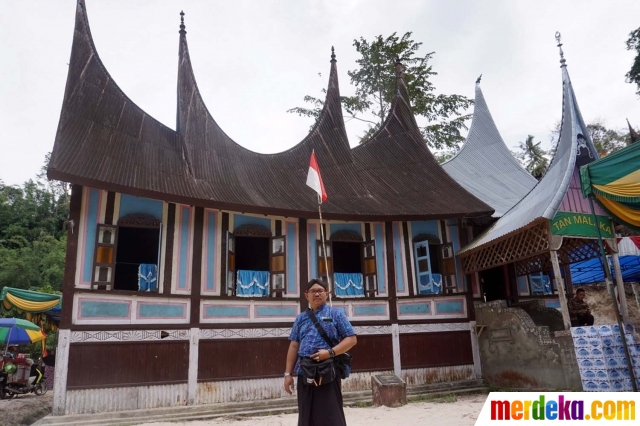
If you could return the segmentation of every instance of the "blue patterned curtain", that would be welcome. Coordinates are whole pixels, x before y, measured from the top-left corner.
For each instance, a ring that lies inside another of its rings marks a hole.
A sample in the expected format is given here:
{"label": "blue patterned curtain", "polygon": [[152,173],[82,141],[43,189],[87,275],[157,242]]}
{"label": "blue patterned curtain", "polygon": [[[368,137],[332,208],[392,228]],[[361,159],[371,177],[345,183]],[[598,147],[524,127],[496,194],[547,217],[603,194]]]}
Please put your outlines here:
{"label": "blue patterned curtain", "polygon": [[268,271],[237,270],[236,295],[240,297],[269,297],[269,283],[270,275]]}
{"label": "blue patterned curtain", "polygon": [[140,264],[138,274],[138,283],[139,291],[149,291],[153,292],[158,290],[157,279],[157,264]]}
{"label": "blue patterned curtain", "polygon": [[363,279],[363,275],[359,273],[334,273],[335,290],[336,297],[364,297]]}
{"label": "blue patterned curtain", "polygon": [[431,273],[429,282],[425,284],[421,281],[418,286],[419,294],[442,294],[442,275],[435,273]]}

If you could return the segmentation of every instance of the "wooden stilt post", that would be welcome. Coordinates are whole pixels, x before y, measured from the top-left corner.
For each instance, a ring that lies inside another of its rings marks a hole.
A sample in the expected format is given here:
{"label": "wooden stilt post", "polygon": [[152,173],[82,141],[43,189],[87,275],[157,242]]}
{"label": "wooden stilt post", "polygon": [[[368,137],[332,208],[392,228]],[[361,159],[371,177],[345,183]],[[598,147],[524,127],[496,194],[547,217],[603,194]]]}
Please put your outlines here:
{"label": "wooden stilt post", "polygon": [[618,296],[620,304],[620,312],[625,323],[629,323],[630,321],[626,297],[619,259],[619,256],[617,252],[612,254],[612,258],[613,262],[616,279],[616,284],[618,292]]}
{"label": "wooden stilt post", "polygon": [[567,330],[571,327],[570,315],[569,315],[567,299],[565,288],[564,281],[561,275],[557,252],[556,250],[550,250],[551,261],[553,266],[554,276],[555,277],[558,289],[558,293],[563,321]]}

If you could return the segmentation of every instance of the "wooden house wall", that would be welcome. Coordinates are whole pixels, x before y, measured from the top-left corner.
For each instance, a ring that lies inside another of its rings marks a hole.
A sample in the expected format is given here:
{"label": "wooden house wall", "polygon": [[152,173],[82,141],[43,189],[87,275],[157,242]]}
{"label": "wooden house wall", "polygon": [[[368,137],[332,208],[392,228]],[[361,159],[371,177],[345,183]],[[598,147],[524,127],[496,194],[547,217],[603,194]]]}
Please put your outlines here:
{"label": "wooden house wall", "polygon": [[158,341],[154,342],[122,342],[80,343],[72,344],[69,349],[69,365],[67,381],[68,390],[113,387],[123,387],[186,383],[187,381],[189,351],[188,342],[180,341]]}
{"label": "wooden house wall", "polygon": [[473,364],[473,357],[469,332],[463,331],[453,331],[451,332],[427,333],[409,333],[400,335],[400,347],[401,363],[403,368],[419,368],[448,366]]}
{"label": "wooden house wall", "polygon": [[[288,346],[288,331],[295,317],[305,306],[300,283],[317,274],[316,240],[320,239],[318,221],[225,212],[152,200],[88,188],[76,189],[75,194],[83,194],[81,199],[71,203],[78,206],[78,231],[75,258],[75,279],[65,285],[65,299],[74,303],[62,314],[70,317],[69,327],[76,333],[94,333],[90,340],[72,341],[69,351],[69,373],[67,386],[68,390],[120,386],[187,383],[189,348],[188,327],[199,329],[197,381],[204,382],[281,376]],[[416,324],[434,332],[400,332],[399,339],[402,369],[473,364],[470,334],[466,329],[472,308],[465,294],[452,294],[429,297],[416,295],[412,248],[412,238],[421,233],[433,233],[459,247],[460,240],[455,222],[426,221],[422,222],[352,223],[328,221],[327,236],[342,230],[356,231],[365,240],[375,240],[379,289],[375,298],[333,300],[333,307],[344,310],[354,325],[368,331],[358,336],[358,345],[353,348],[354,372],[390,371],[394,368],[391,323],[411,328]],[[132,213],[150,214],[162,220],[161,259],[158,293],[89,290],[90,271],[92,267],[96,225],[100,223],[116,223],[119,218]],[[225,233],[246,224],[261,225],[286,238],[287,274],[287,294],[280,298],[271,297],[250,299],[231,297],[222,294],[222,256]],[[132,342],[118,341],[121,333],[158,333],[161,327],[180,329],[188,334],[180,340],[135,338]],[[441,323],[457,323],[457,331],[439,327]],[[232,328],[250,326],[243,331]]]}
{"label": "wooden house wall", "polygon": [[[319,225],[315,220],[304,221],[304,239],[300,237],[299,219],[222,212],[212,209],[200,209],[201,221],[196,225],[197,208],[84,187],[82,193],[76,266],[73,323],[80,325],[112,324],[116,325],[139,324],[218,324],[249,322],[256,323],[290,323],[303,307],[300,277],[304,275],[306,279],[317,275],[316,241],[320,238]],[[412,238],[420,234],[432,234],[444,241],[451,241],[457,250],[461,245],[456,221],[431,221],[372,223],[326,221],[327,238],[337,232],[346,230],[357,233],[365,240],[375,240],[378,278],[378,293],[375,298],[357,299],[334,299],[334,306],[342,308],[352,321],[438,321],[469,318],[470,304],[460,295],[442,295],[430,297],[417,297]],[[88,291],[97,223],[116,223],[119,218],[135,213],[149,214],[162,220],[161,258],[158,293]],[[261,226],[286,237],[286,294],[281,298],[272,297],[251,299],[233,298],[222,295],[223,244],[227,229],[231,231],[248,224]],[[464,279],[457,273],[458,291],[464,290]],[[300,240],[305,242],[306,252],[300,252]],[[471,283],[477,292],[477,282],[471,279]]]}

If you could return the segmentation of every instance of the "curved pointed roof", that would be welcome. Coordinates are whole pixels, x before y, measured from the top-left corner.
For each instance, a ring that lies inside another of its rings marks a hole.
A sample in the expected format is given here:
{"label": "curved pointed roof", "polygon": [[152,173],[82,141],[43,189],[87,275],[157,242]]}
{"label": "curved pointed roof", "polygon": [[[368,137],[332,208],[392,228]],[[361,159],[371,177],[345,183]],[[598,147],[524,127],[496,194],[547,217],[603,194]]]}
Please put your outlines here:
{"label": "curved pointed roof", "polygon": [[468,191],[495,209],[493,217],[501,217],[528,193],[536,185],[537,180],[526,171],[513,156],[503,140],[494,122],[481,90],[479,81],[475,87],[475,98],[473,118],[468,135],[461,149],[453,158],[442,164],[443,168],[459,183]]}
{"label": "curved pointed roof", "polygon": [[562,57],[561,61],[563,92],[563,112],[559,139],[554,156],[544,176],[530,192],[485,232],[459,252],[463,257],[473,252],[509,236],[542,220],[551,220],[557,212],[569,188],[570,181],[578,168],[582,165],[597,159],[598,155],[592,141],[579,109],[563,55],[561,50]]}
{"label": "curved pointed roof", "polygon": [[399,220],[488,215],[493,210],[467,192],[450,178],[436,162],[419,135],[402,83],[387,122],[376,136],[361,147],[350,149],[342,116],[336,62],[332,56],[327,95],[322,112],[307,137],[291,149],[277,154],[260,154],[244,148],[232,140],[219,126],[208,111],[197,86],[192,67],[184,25],[180,31],[177,121],[176,132],[155,121],[129,100],[110,77],[98,56],[91,38],[84,1],[78,0],[72,55],[60,122],[48,172],[49,177],[99,188],[201,206],[247,212],[315,218],[317,211],[316,196],[306,183],[310,154],[315,150],[329,199],[322,206],[327,218],[354,220]]}
{"label": "curved pointed roof", "polygon": [[407,211],[419,205],[420,209],[433,211],[435,216],[444,217],[457,215],[466,217],[477,216],[474,211],[483,210],[485,215],[491,214],[492,208],[469,193],[444,171],[426,145],[411,109],[408,91],[402,73],[402,65],[397,61],[396,95],[383,124],[369,139],[351,150],[359,174],[367,183],[369,189],[387,199],[395,199],[396,207]]}

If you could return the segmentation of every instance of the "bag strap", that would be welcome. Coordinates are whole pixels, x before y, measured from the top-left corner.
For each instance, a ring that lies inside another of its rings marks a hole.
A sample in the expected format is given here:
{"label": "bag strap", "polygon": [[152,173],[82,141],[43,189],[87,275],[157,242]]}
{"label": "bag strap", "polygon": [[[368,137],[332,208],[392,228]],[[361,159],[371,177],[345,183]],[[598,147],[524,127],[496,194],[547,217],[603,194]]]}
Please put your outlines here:
{"label": "bag strap", "polygon": [[315,314],[311,308],[307,309],[307,313],[309,317],[318,331],[321,336],[330,347],[333,347],[334,345],[329,338],[324,329],[319,323]]}

